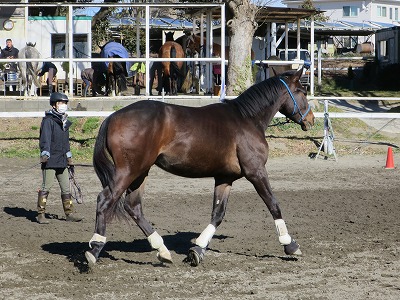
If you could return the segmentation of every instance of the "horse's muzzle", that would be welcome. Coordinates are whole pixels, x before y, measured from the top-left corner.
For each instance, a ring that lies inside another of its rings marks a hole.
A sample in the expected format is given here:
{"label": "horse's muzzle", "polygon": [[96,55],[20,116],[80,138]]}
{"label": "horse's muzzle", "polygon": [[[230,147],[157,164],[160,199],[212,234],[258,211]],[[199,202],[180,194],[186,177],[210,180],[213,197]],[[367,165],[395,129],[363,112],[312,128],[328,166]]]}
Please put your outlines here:
{"label": "horse's muzzle", "polygon": [[303,131],[307,131],[311,129],[313,126],[315,121],[315,117],[312,111],[310,110],[306,116],[303,120],[301,124],[301,127]]}

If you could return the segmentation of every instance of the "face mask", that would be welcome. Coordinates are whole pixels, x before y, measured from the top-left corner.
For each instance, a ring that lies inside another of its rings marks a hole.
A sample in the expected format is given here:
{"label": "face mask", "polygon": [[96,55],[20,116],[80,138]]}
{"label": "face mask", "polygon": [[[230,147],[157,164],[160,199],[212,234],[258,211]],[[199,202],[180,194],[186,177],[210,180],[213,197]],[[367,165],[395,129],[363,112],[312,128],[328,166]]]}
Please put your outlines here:
{"label": "face mask", "polygon": [[68,108],[67,104],[59,104],[57,108],[57,111],[62,114],[66,113]]}

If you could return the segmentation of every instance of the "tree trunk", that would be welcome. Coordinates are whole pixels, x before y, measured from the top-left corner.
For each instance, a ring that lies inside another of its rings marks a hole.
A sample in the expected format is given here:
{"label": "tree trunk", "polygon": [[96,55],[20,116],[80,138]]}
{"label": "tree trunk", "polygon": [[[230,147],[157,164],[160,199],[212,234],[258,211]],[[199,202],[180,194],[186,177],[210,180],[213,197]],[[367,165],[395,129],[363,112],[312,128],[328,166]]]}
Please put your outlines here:
{"label": "tree trunk", "polygon": [[230,36],[230,41],[229,62],[227,76],[227,87],[226,91],[227,95],[238,95],[252,85],[253,82],[251,66],[251,50],[254,34],[257,28],[257,23],[255,19],[257,11],[257,7],[248,0],[236,0],[227,2],[233,15],[232,19],[227,22]]}

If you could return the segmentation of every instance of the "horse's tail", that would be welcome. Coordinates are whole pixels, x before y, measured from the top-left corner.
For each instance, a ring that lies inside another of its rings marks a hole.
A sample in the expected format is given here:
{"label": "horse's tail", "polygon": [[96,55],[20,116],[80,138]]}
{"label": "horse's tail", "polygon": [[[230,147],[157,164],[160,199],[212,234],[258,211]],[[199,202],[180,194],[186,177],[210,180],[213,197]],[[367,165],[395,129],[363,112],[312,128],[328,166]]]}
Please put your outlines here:
{"label": "horse's tail", "polygon": [[[107,135],[109,124],[111,118],[109,117],[104,120],[99,130],[94,149],[93,159],[93,163],[94,169],[97,175],[101,182],[103,188],[109,187],[110,194],[114,194],[112,188],[114,186],[115,166],[113,162],[112,155],[109,150],[107,146]],[[111,221],[115,217],[116,217],[128,220],[128,216],[126,211],[124,208],[124,199],[125,199],[122,195],[117,201],[113,202],[110,208],[106,212],[105,217],[107,222]]]}
{"label": "horse's tail", "polygon": [[[182,71],[180,69],[177,64],[177,62],[173,61],[174,62],[170,62],[170,72],[171,76],[177,77],[179,75],[180,77],[184,77],[184,75]],[[170,58],[176,58],[176,50],[175,46],[172,45],[170,51]]]}
{"label": "horse's tail", "polygon": [[[41,85],[39,78],[39,76],[37,74],[37,67],[35,68],[31,62],[27,62],[27,74],[30,74],[32,76],[35,86],[39,88]],[[37,63],[36,64],[37,66]]]}
{"label": "horse's tail", "polygon": [[122,91],[126,91],[127,89],[127,80],[125,74],[125,69],[123,63],[119,62],[115,62],[114,65],[114,71],[116,75],[117,82],[117,86],[118,86],[120,92]]}
{"label": "horse's tail", "polygon": [[127,89],[127,80],[124,74],[120,74],[119,76],[118,74],[117,80],[117,84],[119,88],[119,90],[120,92],[128,90]]}
{"label": "horse's tail", "polygon": [[94,169],[97,175],[100,180],[103,187],[104,188],[108,186],[113,182],[113,178],[115,174],[115,168],[114,164],[112,160],[112,155],[109,151],[107,147],[107,133],[110,120],[110,116],[104,120],[99,130],[94,149],[93,159],[93,163]]}

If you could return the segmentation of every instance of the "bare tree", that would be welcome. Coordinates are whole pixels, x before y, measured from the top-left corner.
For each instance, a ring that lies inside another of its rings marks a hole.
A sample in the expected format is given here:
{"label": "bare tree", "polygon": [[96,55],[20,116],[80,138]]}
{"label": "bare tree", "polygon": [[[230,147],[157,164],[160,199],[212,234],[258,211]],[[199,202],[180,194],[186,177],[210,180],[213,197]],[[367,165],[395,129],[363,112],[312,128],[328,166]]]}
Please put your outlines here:
{"label": "bare tree", "polygon": [[251,60],[251,51],[253,39],[253,36],[258,26],[256,19],[256,14],[258,10],[257,6],[248,0],[232,0],[227,2],[229,8],[232,15],[230,19],[227,22],[230,37],[229,60],[227,79],[227,86],[226,91],[227,95],[235,95],[239,94],[249,87],[252,83]]}

